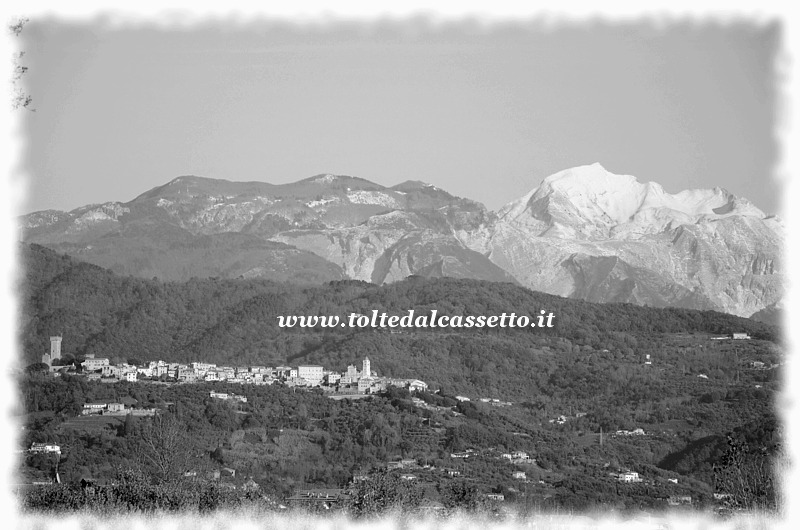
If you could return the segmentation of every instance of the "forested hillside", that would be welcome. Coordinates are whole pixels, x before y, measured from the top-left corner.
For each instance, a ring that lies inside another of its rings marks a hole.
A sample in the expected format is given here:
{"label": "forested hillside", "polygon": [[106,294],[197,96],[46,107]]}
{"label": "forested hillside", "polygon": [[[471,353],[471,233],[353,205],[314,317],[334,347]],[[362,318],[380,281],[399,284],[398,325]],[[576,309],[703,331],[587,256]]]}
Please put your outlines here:
{"label": "forested hillside", "polygon": [[[663,506],[666,497],[685,494],[709,503],[713,491],[728,491],[746,469],[767,470],[764,476],[746,472],[746,478],[759,478],[758,503],[775,501],[769,465],[780,448],[780,431],[773,414],[783,356],[775,326],[715,312],[645,308],[622,304],[593,304],[537,293],[514,285],[469,280],[412,278],[383,287],[351,280],[307,288],[261,280],[192,280],[182,284],[124,277],[32,245],[22,250],[27,274],[20,288],[23,316],[21,332],[26,365],[38,362],[50,335],[62,333],[66,360],[91,354],[117,361],[198,361],[237,365],[319,364],[338,371],[368,355],[377,374],[427,381],[430,393],[416,394],[427,406],[395,392],[354,402],[330,400],[314,391],[217,383],[177,384],[145,382],[106,384],[67,374],[55,379],[32,373],[22,381],[26,443],[55,441],[71,449],[59,460],[65,477],[77,481],[84,473],[114,478],[151,427],[149,418],[94,424],[77,417],[83,404],[95,399],[134,400],[138,407],[154,407],[173,414],[191,436],[194,459],[180,465],[207,468],[227,466],[253,477],[267,491],[284,496],[295,488],[314,486],[343,487],[357,474],[384,469],[388,459],[407,457],[459,472],[472,491],[497,491],[528,506]],[[344,315],[378,310],[400,315],[411,309],[450,315],[537,314],[542,310],[554,313],[553,328],[407,329],[400,331],[349,328],[283,329],[276,324],[278,315]],[[249,397],[246,405],[224,406],[207,396],[212,389],[235,392]],[[26,473],[47,476],[54,464],[36,455],[25,460]],[[637,470],[646,482],[622,486],[609,473],[623,469]],[[514,450],[528,451],[536,463],[511,466],[498,454]],[[462,483],[436,475],[437,498],[445,499]],[[751,340],[716,340],[733,332],[749,333]],[[450,454],[473,449],[477,458],[459,461]],[[522,469],[529,475],[523,482],[509,478]],[[614,434],[641,428],[639,435]],[[471,402],[459,402],[454,396],[468,396]]]}
{"label": "forested hillside", "polygon": [[471,280],[410,278],[384,287],[357,281],[338,281],[314,288],[254,279],[242,280],[195,279],[182,283],[119,276],[102,268],[69,259],[37,245],[25,246],[21,252],[26,273],[20,290],[23,314],[22,341],[26,361],[35,363],[46,350],[49,335],[64,334],[63,351],[72,356],[91,354],[122,360],[134,358],[144,361],[158,359],[175,361],[202,360],[219,363],[256,363],[267,364],[324,352],[336,354],[334,343],[351,352],[354,361],[362,354],[361,345],[368,349],[384,344],[390,347],[396,336],[363,337],[371,329],[279,329],[278,315],[342,315],[357,312],[367,314],[374,310],[402,314],[410,309],[423,313],[436,308],[440,314],[487,315],[515,312],[519,315],[537,315],[541,309],[554,312],[553,329],[464,329],[442,334],[441,330],[416,330],[403,339],[411,349],[435,344],[439,347],[466,340],[482,345],[480,355],[485,362],[502,362],[508,347],[535,351],[547,346],[569,351],[589,348],[631,355],[653,346],[652,337],[665,333],[688,332],[726,334],[739,330],[759,339],[776,340],[776,327],[711,311],[643,308],[627,304],[594,304],[533,292],[515,285]]}

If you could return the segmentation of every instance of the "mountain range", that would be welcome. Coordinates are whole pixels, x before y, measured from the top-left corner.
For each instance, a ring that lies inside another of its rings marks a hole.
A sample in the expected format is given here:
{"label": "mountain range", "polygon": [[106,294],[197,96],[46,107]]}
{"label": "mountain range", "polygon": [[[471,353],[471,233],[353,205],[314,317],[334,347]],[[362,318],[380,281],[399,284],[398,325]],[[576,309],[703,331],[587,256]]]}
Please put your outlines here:
{"label": "mountain range", "polygon": [[358,177],[325,174],[282,185],[181,176],[126,203],[114,202],[84,206],[68,212],[47,209],[20,217],[21,240],[42,245],[122,274],[182,281],[195,277],[264,278],[308,284],[348,278],[382,284],[413,276],[466,278],[514,283],[537,291],[595,302],[625,302],[656,307],[711,309],[742,316],[769,314],[781,304],[785,281],[782,265],[785,226],[777,216],[768,216],[746,200],[719,188],[668,193],[657,183],[641,183],[632,176],[612,174],[598,164],[569,169],[550,176],[529,193],[494,212],[478,202],[454,196],[430,184],[412,180],[388,188]]}

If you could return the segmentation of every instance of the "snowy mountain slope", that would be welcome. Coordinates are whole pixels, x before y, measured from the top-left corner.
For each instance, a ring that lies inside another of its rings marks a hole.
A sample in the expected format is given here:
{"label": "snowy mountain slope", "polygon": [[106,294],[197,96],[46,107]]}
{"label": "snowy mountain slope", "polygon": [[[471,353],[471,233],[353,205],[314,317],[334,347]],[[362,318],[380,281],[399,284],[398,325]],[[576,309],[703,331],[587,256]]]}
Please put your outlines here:
{"label": "snowy mountain slope", "polygon": [[[767,216],[749,202],[719,188],[708,190],[688,190],[672,195],[655,183],[640,183],[633,176],[611,174],[598,164],[566,170],[546,178],[540,185],[525,196],[508,204],[498,212],[498,222],[481,238],[464,240],[471,248],[488,253],[491,260],[510,273],[524,285],[550,293],[599,301],[621,301],[660,306],[711,308],[746,316],[779,299],[783,291],[782,259],[783,226],[779,219]],[[629,287],[600,296],[597,287],[609,277],[600,273],[610,257],[617,258],[614,268],[618,277],[624,277]]]}
{"label": "snowy mountain slope", "polygon": [[184,175],[128,201],[85,206],[69,212],[46,210],[20,218],[21,238],[115,270],[140,276],[182,280],[194,276],[247,277],[258,276],[291,281],[314,282],[344,277],[380,283],[395,281],[409,275],[448,276],[515,282],[538,291],[595,301],[711,309],[747,316],[781,302],[785,279],[782,258],[784,228],[780,218],[767,216],[752,204],[720,188],[668,193],[657,183],[642,183],[632,176],[611,174],[598,164],[567,169],[544,179],[538,187],[494,213],[475,201],[453,196],[437,187],[413,179],[389,188],[357,177],[323,174],[282,186],[259,182],[237,182]]}

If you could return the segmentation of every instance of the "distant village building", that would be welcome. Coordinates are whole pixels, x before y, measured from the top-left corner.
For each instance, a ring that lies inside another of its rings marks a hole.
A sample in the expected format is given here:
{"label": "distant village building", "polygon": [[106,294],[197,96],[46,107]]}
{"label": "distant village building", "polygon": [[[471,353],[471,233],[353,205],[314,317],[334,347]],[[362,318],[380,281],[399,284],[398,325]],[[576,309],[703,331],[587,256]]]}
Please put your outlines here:
{"label": "distant village building", "polygon": [[60,454],[61,450],[59,445],[48,443],[32,443],[29,451],[32,453],[53,453]]}
{"label": "distant village building", "polygon": [[[118,375],[121,371],[120,367],[113,365],[106,365],[101,367],[101,372],[104,377],[113,377]],[[84,367],[86,366],[84,362]]]}
{"label": "distant village building", "polygon": [[239,401],[245,403],[247,402],[247,397],[234,394],[223,393],[215,392],[211,391],[208,396],[215,399],[228,400],[232,400]]}
{"label": "distant village building", "polygon": [[424,381],[416,380],[411,380],[408,387],[410,391],[425,391],[428,389],[428,385]]}
{"label": "distant village building", "polygon": [[402,459],[400,460],[395,460],[387,462],[387,470],[396,469],[412,469],[420,467],[418,463],[415,459]]}
{"label": "distant village building", "polygon": [[200,374],[204,374],[208,371],[216,368],[216,364],[207,363],[199,362],[192,362],[191,365],[195,372]]}
{"label": "distant village building", "polygon": [[254,481],[252,477],[251,477],[242,484],[242,489],[245,491],[256,491],[260,489],[260,485]]}
{"label": "distant village building", "polygon": [[619,481],[625,483],[631,483],[640,482],[643,480],[639,476],[638,472],[632,471],[627,471],[619,473],[618,478]]}
{"label": "distant village building", "polygon": [[616,435],[625,436],[641,436],[646,434],[644,430],[641,428],[637,428],[631,431],[629,430],[619,430],[615,432]]}
{"label": "distant village building", "polygon": [[668,504],[672,506],[687,505],[692,505],[692,496],[670,496],[668,499]]}
{"label": "distant village building", "polygon": [[312,490],[300,490],[286,499],[287,503],[291,506],[303,506],[307,507],[316,506],[325,509],[329,509],[341,503],[350,499],[349,495],[345,494],[344,490],[340,489],[316,489]]}
{"label": "distant village building", "polygon": [[369,393],[371,389],[373,382],[373,378],[367,378],[363,377],[358,380],[357,386],[359,393]]}
{"label": "distant village building", "polygon": [[108,403],[104,401],[92,401],[83,405],[82,415],[96,414],[100,414],[108,407]]}
{"label": "distant village building", "polygon": [[323,367],[318,365],[299,365],[297,371],[298,377],[304,379],[309,386],[318,386],[322,381],[324,376],[323,371]]}
{"label": "distant village building", "polygon": [[102,370],[104,367],[109,365],[109,358],[86,358],[83,363],[83,367],[84,371],[90,372]]}
{"label": "distant village building", "polygon": [[348,365],[346,370],[341,376],[339,380],[339,385],[346,385],[358,382],[359,376],[358,371],[354,365]]}

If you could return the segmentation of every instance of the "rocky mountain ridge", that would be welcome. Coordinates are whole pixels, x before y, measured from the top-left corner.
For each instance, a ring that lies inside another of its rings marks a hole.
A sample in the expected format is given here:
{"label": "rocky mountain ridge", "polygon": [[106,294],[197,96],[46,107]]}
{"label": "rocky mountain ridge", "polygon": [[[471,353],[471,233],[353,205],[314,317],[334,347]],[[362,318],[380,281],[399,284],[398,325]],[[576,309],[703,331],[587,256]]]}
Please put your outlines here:
{"label": "rocky mountain ridge", "polygon": [[493,213],[476,201],[456,197],[432,185],[412,180],[388,188],[361,178],[326,174],[283,185],[254,182],[235,182],[190,176],[179,177],[128,202],[86,206],[67,212],[48,210],[21,217],[21,238],[125,274],[179,280],[200,277],[264,277],[303,283],[349,278],[379,283],[393,282],[413,274],[513,282],[538,291],[597,302],[626,302],[659,307],[671,306],[718,310],[746,317],[779,302],[783,295],[782,251],[785,231],[780,218],[766,215],[748,201],[719,188],[668,193],[657,183],[641,183],[632,176],[616,175],[596,164],[565,170],[547,178],[529,193]]}

